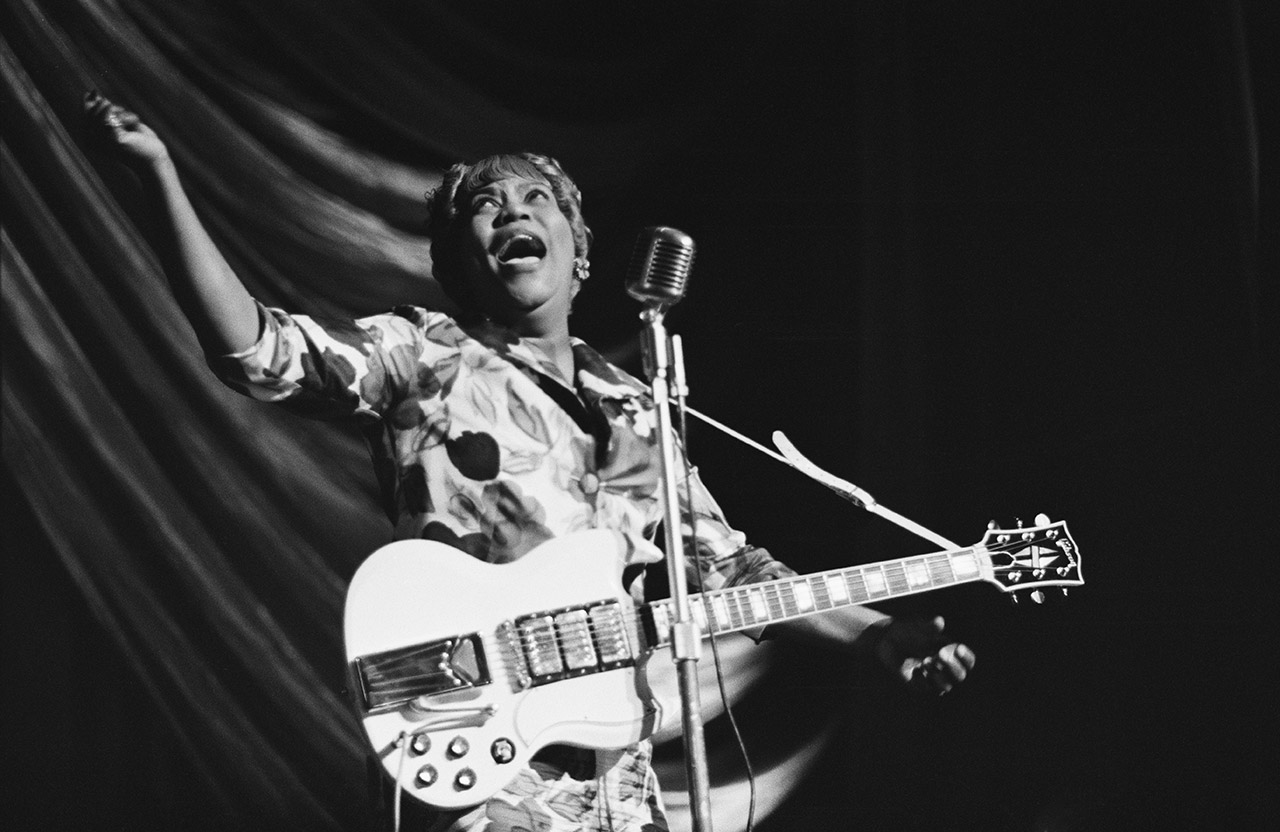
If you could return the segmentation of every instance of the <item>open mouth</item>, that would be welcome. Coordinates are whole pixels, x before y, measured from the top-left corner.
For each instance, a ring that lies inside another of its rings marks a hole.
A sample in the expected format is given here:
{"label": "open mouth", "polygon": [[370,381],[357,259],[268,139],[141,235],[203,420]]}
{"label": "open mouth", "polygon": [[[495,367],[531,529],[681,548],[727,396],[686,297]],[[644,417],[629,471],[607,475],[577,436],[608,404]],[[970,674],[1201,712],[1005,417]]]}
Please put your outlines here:
{"label": "open mouth", "polygon": [[498,261],[504,263],[526,259],[539,259],[546,255],[546,246],[542,241],[531,235],[523,233],[518,233],[502,243],[496,254]]}

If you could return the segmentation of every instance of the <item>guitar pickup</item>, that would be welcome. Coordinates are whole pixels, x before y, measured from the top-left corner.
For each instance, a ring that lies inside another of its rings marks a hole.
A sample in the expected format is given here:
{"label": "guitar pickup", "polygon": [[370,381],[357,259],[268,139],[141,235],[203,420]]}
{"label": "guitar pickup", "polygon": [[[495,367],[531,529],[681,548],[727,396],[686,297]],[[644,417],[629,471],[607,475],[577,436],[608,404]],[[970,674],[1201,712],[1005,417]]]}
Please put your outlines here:
{"label": "guitar pickup", "polygon": [[365,712],[372,713],[395,709],[420,697],[468,689],[491,683],[491,679],[479,634],[472,634],[414,645],[359,657],[352,664]]}

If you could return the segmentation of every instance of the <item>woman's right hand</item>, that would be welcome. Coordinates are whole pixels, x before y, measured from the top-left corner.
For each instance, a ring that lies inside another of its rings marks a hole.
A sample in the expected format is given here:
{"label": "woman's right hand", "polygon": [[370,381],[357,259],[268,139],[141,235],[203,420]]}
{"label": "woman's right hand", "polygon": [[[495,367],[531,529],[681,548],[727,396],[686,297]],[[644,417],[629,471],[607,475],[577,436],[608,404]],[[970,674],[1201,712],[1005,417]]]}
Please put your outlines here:
{"label": "woman's right hand", "polygon": [[139,167],[150,167],[169,159],[167,147],[152,129],[141,121],[137,115],[113,103],[95,91],[86,92],[83,101],[83,109],[89,129],[116,152],[125,163]]}
{"label": "woman's right hand", "polygon": [[90,137],[107,145],[121,161],[133,167],[143,181],[145,197],[155,202],[155,231],[166,238],[158,248],[165,256],[165,270],[179,302],[208,353],[220,355],[241,351],[254,344],[259,336],[259,314],[257,306],[207,232],[188,197],[163,141],[134,114],[92,91],[83,96],[83,111]]}

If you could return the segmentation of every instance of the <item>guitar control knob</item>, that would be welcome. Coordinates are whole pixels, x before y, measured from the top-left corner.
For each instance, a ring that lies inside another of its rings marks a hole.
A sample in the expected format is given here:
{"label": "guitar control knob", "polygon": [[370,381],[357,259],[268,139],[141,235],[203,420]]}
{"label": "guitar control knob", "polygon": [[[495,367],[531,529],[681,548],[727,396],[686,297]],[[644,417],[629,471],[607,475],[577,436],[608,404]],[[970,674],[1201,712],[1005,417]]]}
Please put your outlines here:
{"label": "guitar control knob", "polygon": [[431,746],[430,738],[425,734],[414,734],[410,744],[409,749],[412,754],[419,756],[428,752]]}
{"label": "guitar control knob", "polygon": [[491,748],[491,755],[495,762],[499,764],[504,764],[509,763],[515,758],[515,748],[513,743],[509,739],[503,738],[499,738],[492,743]]}
{"label": "guitar control knob", "polygon": [[475,786],[477,779],[475,772],[468,768],[464,768],[457,773],[454,782],[455,787],[459,790],[467,790]]}
{"label": "guitar control knob", "polygon": [[415,781],[419,788],[432,786],[438,780],[438,774],[436,769],[431,765],[423,765],[417,772],[415,776]]}
{"label": "guitar control knob", "polygon": [[469,743],[463,736],[456,736],[448,744],[447,752],[450,757],[455,759],[465,756],[470,750]]}

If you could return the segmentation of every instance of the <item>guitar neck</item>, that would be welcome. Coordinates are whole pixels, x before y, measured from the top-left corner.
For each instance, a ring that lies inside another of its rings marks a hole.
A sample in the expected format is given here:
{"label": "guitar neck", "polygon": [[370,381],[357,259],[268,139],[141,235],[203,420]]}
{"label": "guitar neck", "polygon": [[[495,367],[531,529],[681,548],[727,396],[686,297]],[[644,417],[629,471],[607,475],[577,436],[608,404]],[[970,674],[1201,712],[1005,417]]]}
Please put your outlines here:
{"label": "guitar neck", "polygon": [[[754,628],[842,608],[925,592],[989,578],[991,571],[990,557],[981,545],[958,550],[911,557],[746,585],[689,596],[691,613],[704,637]],[[676,618],[673,600],[649,603],[653,626],[649,641],[657,648],[671,643],[671,627]]]}

